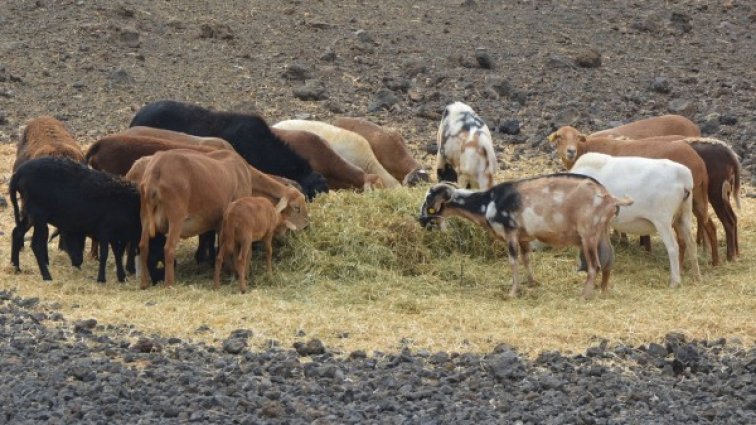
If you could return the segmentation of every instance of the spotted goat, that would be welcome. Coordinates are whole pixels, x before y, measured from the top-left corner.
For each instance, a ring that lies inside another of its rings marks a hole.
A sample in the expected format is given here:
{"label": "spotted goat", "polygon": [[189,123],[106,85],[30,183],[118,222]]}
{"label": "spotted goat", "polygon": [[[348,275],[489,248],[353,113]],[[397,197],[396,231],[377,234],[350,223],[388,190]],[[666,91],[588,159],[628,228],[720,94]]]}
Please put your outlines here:
{"label": "spotted goat", "polygon": [[628,198],[617,199],[594,179],[589,177],[562,173],[501,183],[485,191],[474,191],[457,188],[448,183],[438,183],[430,188],[420,210],[420,223],[424,226],[434,223],[442,226],[446,217],[455,216],[465,218],[490,230],[495,236],[507,243],[512,275],[512,284],[509,294],[511,298],[517,296],[519,286],[517,259],[519,254],[528,274],[527,283],[535,282],[529,260],[530,242],[536,240],[554,246],[579,246],[587,261],[587,276],[582,295],[586,299],[592,296],[596,274],[600,268],[602,274],[601,289],[606,292],[613,262],[613,249],[608,238],[608,230],[611,222],[617,214],[620,206],[632,205],[632,200]]}
{"label": "spotted goat", "polygon": [[441,122],[438,129],[437,138],[438,151],[436,165],[438,180],[457,181],[461,187],[469,188],[490,189],[494,184],[494,177],[498,166],[489,129],[483,121],[473,110],[470,106],[460,102],[455,102],[445,107]]}

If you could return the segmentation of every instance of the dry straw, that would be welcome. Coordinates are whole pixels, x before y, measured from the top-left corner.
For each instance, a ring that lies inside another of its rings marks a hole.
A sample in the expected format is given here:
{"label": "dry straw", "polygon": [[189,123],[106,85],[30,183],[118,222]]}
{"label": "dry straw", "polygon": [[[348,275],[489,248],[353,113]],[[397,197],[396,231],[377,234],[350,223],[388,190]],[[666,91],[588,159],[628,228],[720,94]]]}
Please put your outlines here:
{"label": "dry straw", "polygon": [[[476,225],[458,219],[449,220],[448,232],[426,231],[415,220],[426,189],[399,189],[364,193],[338,192],[318,197],[311,209],[312,224],[307,230],[282,238],[275,249],[274,276],[264,275],[261,252],[254,253],[250,292],[242,296],[228,276],[220,292],[211,290],[211,267],[193,264],[194,238],[181,242],[176,289],[168,290],[161,285],[140,291],[135,278],[118,285],[111,262],[106,286],[95,284],[96,263],[88,259],[81,271],[72,268],[65,256],[50,243],[52,283],[41,282],[30,248],[22,252],[22,274],[16,274],[6,265],[0,286],[16,290],[22,297],[39,296],[45,305],[56,304],[70,319],[95,318],[102,323],[131,323],[143,331],[213,343],[228,336],[233,329],[245,328],[254,330],[253,344],[260,348],[274,341],[289,347],[294,341],[317,337],[336,350],[396,350],[403,346],[450,351],[485,351],[504,342],[530,354],[556,349],[579,352],[602,338],[632,344],[655,341],[670,331],[684,332],[694,338],[736,337],[751,345],[755,340],[756,294],[753,248],[756,244],[756,202],[745,198],[739,216],[742,257],[738,262],[713,268],[701,257],[703,280],[696,283],[684,272],[682,289],[669,290],[667,253],[656,237],[651,255],[642,251],[635,244],[616,245],[617,257],[610,295],[586,302],[578,299],[585,275],[576,272],[575,249],[549,250],[532,255],[536,277],[542,284],[527,288],[519,299],[505,300],[511,277],[504,246]],[[1,222],[7,241],[0,246],[0,256],[9,259],[12,214],[6,209]],[[205,324],[209,331],[196,331]]]}

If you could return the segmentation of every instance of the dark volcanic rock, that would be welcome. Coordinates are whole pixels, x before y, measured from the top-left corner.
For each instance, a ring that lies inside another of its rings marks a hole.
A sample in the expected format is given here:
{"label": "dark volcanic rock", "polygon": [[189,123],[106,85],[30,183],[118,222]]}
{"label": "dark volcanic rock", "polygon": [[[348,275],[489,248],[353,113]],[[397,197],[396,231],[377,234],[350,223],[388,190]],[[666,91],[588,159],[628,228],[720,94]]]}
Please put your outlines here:
{"label": "dark volcanic rock", "polygon": [[602,57],[600,53],[592,49],[588,49],[580,52],[575,56],[575,63],[579,66],[583,68],[597,68],[601,66],[602,61]]}
{"label": "dark volcanic rock", "polygon": [[399,102],[399,98],[391,91],[386,89],[380,89],[375,95],[373,100],[370,104],[368,108],[368,112],[376,112],[382,109],[390,109],[394,105]]}
{"label": "dark volcanic rock", "polygon": [[480,67],[484,69],[494,69],[494,62],[486,48],[475,48],[475,57]]}
{"label": "dark volcanic rock", "polygon": [[297,87],[293,89],[293,95],[297,98],[304,101],[319,101],[323,100],[328,99],[327,91],[324,85],[320,82],[315,80],[311,80],[304,85]]}
{"label": "dark volcanic rock", "polygon": [[[587,355],[569,356],[555,351],[543,352],[532,362],[502,343],[487,355],[403,350],[398,353],[376,353],[370,357],[363,351],[355,351],[342,361],[332,356],[318,339],[296,344],[296,351],[275,348],[259,351],[244,351],[251,330],[237,329],[222,344],[224,350],[177,341],[158,351],[158,338],[140,338],[129,351],[130,343],[118,335],[120,327],[97,327],[95,321],[46,322],[38,304],[0,290],[0,406],[2,423],[360,423],[421,423],[684,423],[704,420],[715,423],[752,424],[756,418],[756,399],[751,391],[756,364],[756,349],[726,343],[689,341],[683,334],[667,334],[661,344],[651,343],[644,351],[623,345],[612,349],[604,342],[585,351]],[[76,326],[91,330],[84,341],[69,329]],[[300,362],[299,355],[311,356],[310,361]]]}
{"label": "dark volcanic rock", "polygon": [[671,92],[671,84],[668,78],[664,77],[655,77],[651,83],[650,88],[654,91],[660,93],[667,94]]}

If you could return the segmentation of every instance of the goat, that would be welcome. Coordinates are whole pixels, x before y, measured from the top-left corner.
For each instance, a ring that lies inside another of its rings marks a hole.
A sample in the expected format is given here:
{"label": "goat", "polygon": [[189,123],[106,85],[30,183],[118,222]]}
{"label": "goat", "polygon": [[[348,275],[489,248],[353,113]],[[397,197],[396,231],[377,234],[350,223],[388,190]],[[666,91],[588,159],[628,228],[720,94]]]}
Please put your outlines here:
{"label": "goat", "polygon": [[459,184],[465,188],[471,188],[490,189],[494,184],[494,177],[498,168],[497,161],[489,129],[479,116],[466,104],[456,101],[445,108],[437,133],[437,141],[438,149],[436,165],[437,174],[439,181],[450,178],[454,181],[459,180]]}
{"label": "goat", "polygon": [[641,139],[662,136],[676,136],[680,139],[686,137],[700,137],[701,133],[699,127],[687,118],[679,115],[673,115],[669,114],[640,120],[616,127],[595,132],[589,135],[588,138],[605,137],[624,137],[630,139]]}
{"label": "goat", "polygon": [[597,152],[617,156],[637,156],[656,159],[669,159],[684,165],[690,169],[693,177],[693,211],[698,223],[704,230],[704,236],[711,249],[711,261],[714,266],[719,264],[717,245],[716,229],[708,214],[708,189],[709,181],[705,163],[692,147],[683,141],[670,141],[663,143],[658,143],[653,139],[635,140],[629,141],[604,138],[597,138],[589,139],[573,127],[564,126],[548,136],[548,140],[556,145],[557,152],[565,168],[569,170],[577,159],[584,154],[590,152]]}
{"label": "goat", "polygon": [[414,186],[420,183],[429,181],[429,175],[412,156],[404,139],[398,131],[384,128],[367,120],[357,118],[341,117],[334,122],[335,126],[357,133],[366,139],[377,159],[391,175],[405,186]]}
{"label": "goat", "polygon": [[[612,224],[613,228],[623,233],[646,235],[658,232],[667,249],[670,265],[670,287],[675,288],[680,284],[680,269],[686,246],[691,247],[689,256],[696,279],[700,279],[695,242],[691,233],[693,177],[689,169],[681,164],[665,159],[652,159],[637,157],[614,157],[599,153],[587,153],[579,158],[569,172],[593,177],[599,182],[612,194],[630,196],[634,201],[632,205],[621,209]],[[682,242],[682,246],[678,246],[678,240]],[[673,232],[677,233],[677,240]]]}
{"label": "goat", "polygon": [[588,263],[588,276],[581,296],[586,299],[591,297],[597,272],[600,268],[602,274],[601,289],[606,292],[613,261],[613,250],[608,237],[608,227],[621,206],[632,205],[632,199],[616,199],[592,177],[561,173],[501,183],[483,191],[473,191],[456,188],[448,183],[437,183],[428,190],[420,211],[420,223],[425,226],[451,216],[461,217],[485,227],[507,243],[512,275],[512,284],[509,294],[510,298],[517,296],[519,284],[517,268],[518,249],[528,273],[528,282],[535,282],[529,260],[530,242],[536,240],[555,246],[579,245]]}
{"label": "goat", "polygon": [[219,235],[219,248],[215,262],[214,279],[214,289],[218,289],[220,285],[220,275],[225,256],[234,258],[235,268],[241,293],[246,293],[247,268],[250,262],[251,246],[253,242],[263,241],[266,249],[266,262],[268,275],[272,275],[272,237],[286,228],[296,231],[296,226],[288,221],[287,200],[283,197],[275,207],[268,198],[256,196],[254,197],[244,197],[230,203],[223,216],[223,222]]}
{"label": "goat", "polygon": [[[241,197],[259,195],[270,197],[277,202],[284,197],[292,210],[290,220],[298,229],[307,225],[307,209],[303,194],[288,185],[280,183],[251,166],[234,152],[222,149],[204,154],[187,148],[156,152],[144,167],[140,182],[142,235],[139,244],[141,266],[145,270],[149,251],[148,241],[158,233],[166,234],[166,242],[164,250],[165,276],[166,286],[171,287],[175,279],[174,261],[176,247],[180,239],[219,229],[226,209],[229,203]],[[147,277],[142,274],[141,289],[147,288]]]}

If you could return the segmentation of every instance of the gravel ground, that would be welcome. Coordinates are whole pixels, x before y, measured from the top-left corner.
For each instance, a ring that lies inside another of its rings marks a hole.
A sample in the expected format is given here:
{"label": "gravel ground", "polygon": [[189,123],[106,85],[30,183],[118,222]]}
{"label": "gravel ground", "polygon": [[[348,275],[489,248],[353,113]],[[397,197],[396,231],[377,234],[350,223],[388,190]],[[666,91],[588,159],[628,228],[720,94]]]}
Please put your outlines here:
{"label": "gravel ground", "polygon": [[585,354],[570,356],[545,351],[532,361],[503,344],[487,354],[467,354],[405,350],[399,353],[333,353],[316,339],[289,349],[276,347],[258,353],[246,349],[249,330],[236,330],[219,347],[189,343],[176,338],[146,336],[128,326],[98,325],[94,319],[72,323],[37,299],[22,299],[2,290],[0,298],[0,423],[197,423],[366,424],[514,423],[519,424],[674,424],[687,423],[756,424],[756,347],[746,348],[736,341],[688,341],[684,335],[668,334],[663,341],[638,347],[600,345],[588,348]]}

